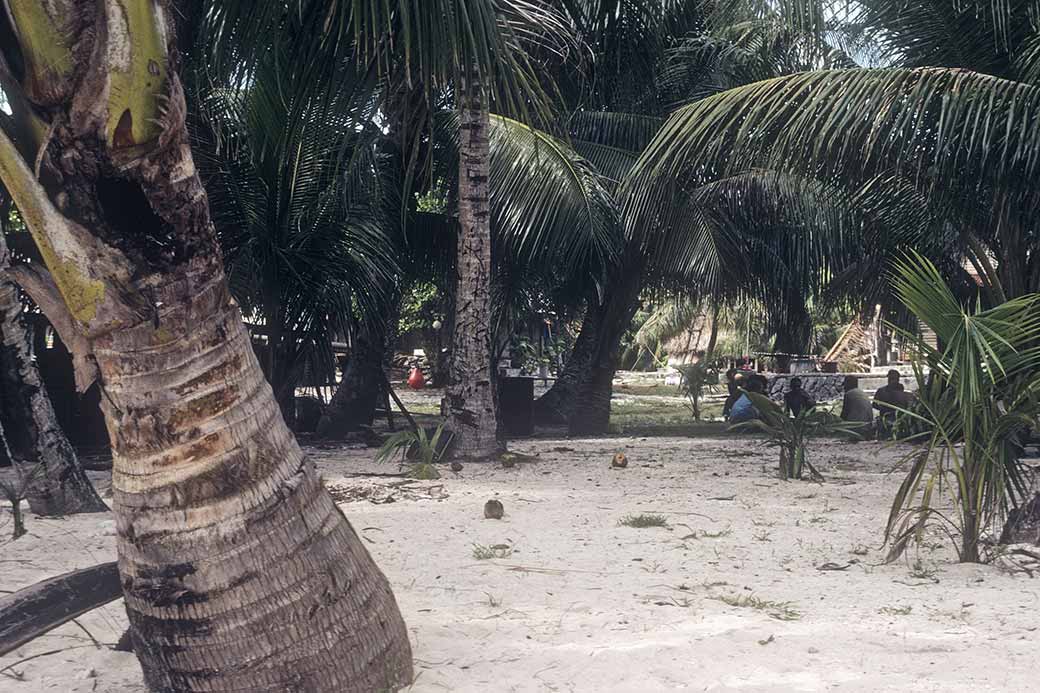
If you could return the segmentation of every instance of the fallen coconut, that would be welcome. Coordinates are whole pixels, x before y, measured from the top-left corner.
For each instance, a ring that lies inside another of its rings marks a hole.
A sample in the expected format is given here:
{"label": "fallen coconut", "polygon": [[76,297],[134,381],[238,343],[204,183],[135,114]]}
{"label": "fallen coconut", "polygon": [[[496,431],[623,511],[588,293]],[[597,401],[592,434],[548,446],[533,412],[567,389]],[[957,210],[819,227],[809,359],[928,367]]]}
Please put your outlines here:
{"label": "fallen coconut", "polygon": [[504,512],[504,508],[502,503],[494,498],[486,502],[484,506],[484,517],[487,519],[494,519],[498,520],[503,518]]}

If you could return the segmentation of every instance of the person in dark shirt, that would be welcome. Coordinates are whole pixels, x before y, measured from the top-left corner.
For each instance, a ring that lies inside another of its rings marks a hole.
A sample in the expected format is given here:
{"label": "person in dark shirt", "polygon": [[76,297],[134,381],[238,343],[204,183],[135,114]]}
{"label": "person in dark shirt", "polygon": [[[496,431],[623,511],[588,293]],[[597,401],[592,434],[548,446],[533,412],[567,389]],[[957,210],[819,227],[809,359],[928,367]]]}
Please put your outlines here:
{"label": "person in dark shirt", "polygon": [[785,410],[795,417],[799,416],[804,411],[808,411],[816,406],[815,400],[802,389],[802,383],[801,379],[796,377],[791,379],[788,392],[784,395],[785,405]]}
{"label": "person in dark shirt", "polygon": [[879,411],[878,424],[878,436],[890,433],[899,410],[907,408],[910,402],[909,397],[900,381],[901,375],[898,370],[892,369],[887,374],[887,384],[876,392],[872,406]]}
{"label": "person in dark shirt", "polygon": [[872,405],[866,394],[859,388],[858,377],[849,375],[844,378],[843,385],[844,395],[840,418],[845,421],[870,424],[873,419]]}

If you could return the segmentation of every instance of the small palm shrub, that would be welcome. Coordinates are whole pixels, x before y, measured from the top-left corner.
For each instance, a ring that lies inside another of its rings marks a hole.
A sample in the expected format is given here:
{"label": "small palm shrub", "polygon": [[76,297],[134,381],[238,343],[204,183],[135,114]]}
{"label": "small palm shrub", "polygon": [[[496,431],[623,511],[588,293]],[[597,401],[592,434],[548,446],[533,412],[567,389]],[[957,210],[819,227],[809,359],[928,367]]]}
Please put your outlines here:
{"label": "small palm shrub", "polygon": [[[1040,294],[1018,298],[984,311],[977,306],[962,306],[932,263],[915,254],[898,263],[894,280],[895,293],[920,322],[934,329],[940,347],[934,348],[915,335],[903,333],[913,346],[918,390],[916,402],[901,414],[918,422],[916,433],[906,438],[918,445],[903,461],[908,470],[894,500],[886,528],[886,540],[891,541],[890,561],[898,557],[912,540],[919,542],[928,524],[937,523],[953,537],[960,536],[958,550],[961,562],[979,562],[981,535],[1006,519],[1011,511],[1030,501],[1029,488],[1019,458],[1022,437],[1035,425],[1040,407]],[[935,507],[937,499],[952,501],[956,511],[952,515]]]}
{"label": "small palm shrub", "polygon": [[815,408],[804,410],[797,416],[788,416],[784,408],[764,395],[745,391],[761,418],[733,425],[730,430],[748,430],[763,433],[766,437],[766,444],[779,449],[779,475],[782,480],[802,479],[806,468],[813,479],[822,480],[822,476],[808,460],[807,443],[814,436],[841,433],[854,437],[860,437],[853,426],[827,411]]}
{"label": "small palm shrub", "polygon": [[409,469],[409,476],[418,479],[430,480],[441,477],[435,465],[443,460],[451,439],[451,433],[445,435],[444,425],[440,424],[430,436],[422,426],[414,430],[401,431],[389,437],[381,447],[376,456],[376,462],[387,462],[399,457],[399,464]]}
{"label": "small palm shrub", "polygon": [[717,369],[710,367],[705,362],[699,362],[678,367],[681,377],[680,389],[688,401],[688,405],[691,410],[695,420],[699,422],[701,418],[700,402],[706,393],[715,391],[719,384],[719,374]]}
{"label": "small palm shrub", "polygon": [[[9,478],[0,478],[0,496],[11,504],[13,521],[12,541],[26,534],[27,531],[25,527],[21,504],[27,497],[33,485],[40,476],[44,469],[43,465],[39,463],[35,464],[17,461],[8,453],[8,459],[12,460],[12,467]],[[2,437],[2,430],[0,430],[0,442],[6,444]]]}

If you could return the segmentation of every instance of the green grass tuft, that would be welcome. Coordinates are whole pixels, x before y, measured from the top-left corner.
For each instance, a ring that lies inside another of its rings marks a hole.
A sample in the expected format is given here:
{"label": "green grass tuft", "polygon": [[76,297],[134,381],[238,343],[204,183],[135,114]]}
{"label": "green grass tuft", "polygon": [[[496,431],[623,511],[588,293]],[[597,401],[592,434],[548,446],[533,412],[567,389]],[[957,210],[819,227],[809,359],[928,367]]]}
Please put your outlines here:
{"label": "green grass tuft", "polygon": [[477,560],[486,560],[498,558],[506,558],[512,554],[513,549],[506,545],[498,545],[488,546],[474,543],[472,553],[473,558]]}
{"label": "green grass tuft", "polygon": [[636,515],[628,515],[619,520],[619,525],[636,528],[668,527],[669,525],[666,518],[662,515],[656,514],[640,514]]}

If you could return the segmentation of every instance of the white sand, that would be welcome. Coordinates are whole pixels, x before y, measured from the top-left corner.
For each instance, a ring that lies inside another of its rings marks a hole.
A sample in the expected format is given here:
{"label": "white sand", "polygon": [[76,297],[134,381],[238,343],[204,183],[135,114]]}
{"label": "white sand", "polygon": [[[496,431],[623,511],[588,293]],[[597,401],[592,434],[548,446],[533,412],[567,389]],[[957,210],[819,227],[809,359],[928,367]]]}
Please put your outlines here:
{"label": "white sand", "polygon": [[[343,478],[343,474],[393,469],[371,464],[372,451],[312,450],[329,483],[347,494],[395,495],[396,503],[345,502],[343,508],[392,582],[412,635],[418,677],[413,691],[960,691],[1033,690],[1036,682],[1040,582],[985,566],[959,566],[947,545],[923,549],[908,562],[881,566],[881,528],[898,479],[884,474],[901,452],[872,443],[817,443],[812,454],[828,484],[782,483],[773,478],[774,453],[749,440],[625,439],[533,441],[513,445],[516,451],[540,455],[541,461],[512,469],[470,466],[439,481],[390,487],[397,479]],[[23,681],[0,675],[0,691],[18,693],[41,691],[124,693],[144,690],[134,656],[94,649],[84,632],[70,624],[0,659],[0,668],[32,654],[67,647],[77,648],[17,665]],[[103,515],[48,521],[29,515],[27,538],[0,545],[0,590],[14,590],[59,573],[114,557],[114,521]],[[126,623],[120,603],[82,617],[81,623],[103,643],[115,642]],[[779,621],[766,609],[731,606],[712,597],[751,597],[788,603],[801,617]],[[634,529],[617,525],[626,513],[665,513],[672,528]],[[512,545],[512,556],[476,561],[472,545]],[[501,498],[507,512],[503,521],[483,520],[482,505],[490,497]],[[632,466],[619,472],[607,467],[617,449],[627,450]],[[845,564],[860,561],[839,573],[817,570],[824,563]],[[911,568],[916,559],[932,579]],[[715,539],[699,536],[705,531],[725,533]]]}

